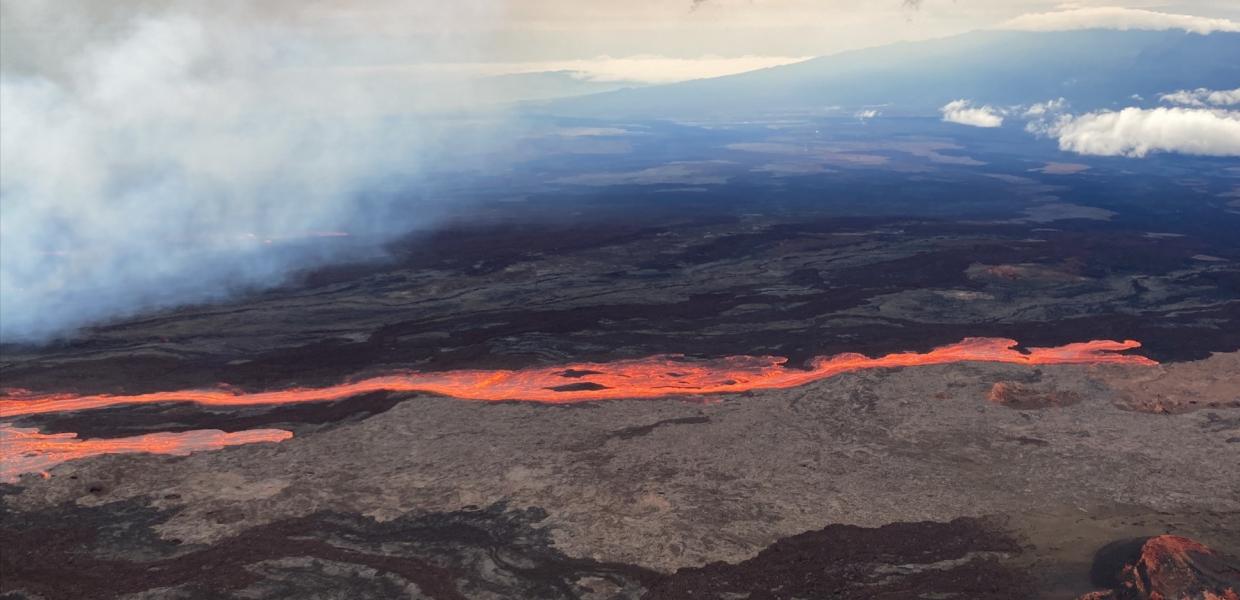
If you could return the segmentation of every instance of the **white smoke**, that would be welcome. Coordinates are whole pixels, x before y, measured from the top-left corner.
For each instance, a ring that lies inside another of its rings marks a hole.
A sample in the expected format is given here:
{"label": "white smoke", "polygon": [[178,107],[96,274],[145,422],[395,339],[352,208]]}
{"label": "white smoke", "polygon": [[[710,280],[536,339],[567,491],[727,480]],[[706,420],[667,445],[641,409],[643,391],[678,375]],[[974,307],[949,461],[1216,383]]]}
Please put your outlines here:
{"label": "white smoke", "polygon": [[[292,15],[243,11],[220,17],[232,4],[175,5],[106,16],[106,26],[56,29],[56,24],[74,16],[70,6],[6,1],[3,14],[33,31],[59,32],[24,40],[6,28],[5,60],[0,81],[0,334],[5,342],[42,339],[71,332],[75,328],[147,309],[212,299],[245,288],[276,284],[292,270],[334,257],[333,241],[314,237],[348,232],[377,242],[434,216],[426,204],[396,205],[417,195],[419,173],[446,144],[447,129],[420,109],[462,101],[463,84],[442,95],[410,81],[377,89],[372,82],[344,76],[349,55],[315,46],[315,32]],[[484,2],[462,2],[434,13],[444,19],[478,19],[486,10]],[[259,4],[266,11],[280,11],[280,3]],[[406,57],[420,48],[404,46]]]}

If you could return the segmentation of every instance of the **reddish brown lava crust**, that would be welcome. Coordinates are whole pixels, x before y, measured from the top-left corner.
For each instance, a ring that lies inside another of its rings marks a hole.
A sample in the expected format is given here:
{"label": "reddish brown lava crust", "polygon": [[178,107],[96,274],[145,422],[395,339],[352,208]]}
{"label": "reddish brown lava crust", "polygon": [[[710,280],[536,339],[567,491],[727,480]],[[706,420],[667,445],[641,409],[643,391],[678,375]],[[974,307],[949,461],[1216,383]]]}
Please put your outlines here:
{"label": "reddish brown lava crust", "polygon": [[987,399],[994,404],[1020,410],[1032,410],[1068,406],[1079,403],[1082,399],[1080,394],[1072,391],[1044,390],[1008,381],[994,383]]}
{"label": "reddish brown lava crust", "polygon": [[1083,596],[1080,600],[1240,600],[1240,566],[1234,559],[1225,556],[1191,539],[1170,535],[1152,537],[1142,545],[1136,558],[1122,567],[1116,578],[1116,586],[1111,590],[1095,592]]}

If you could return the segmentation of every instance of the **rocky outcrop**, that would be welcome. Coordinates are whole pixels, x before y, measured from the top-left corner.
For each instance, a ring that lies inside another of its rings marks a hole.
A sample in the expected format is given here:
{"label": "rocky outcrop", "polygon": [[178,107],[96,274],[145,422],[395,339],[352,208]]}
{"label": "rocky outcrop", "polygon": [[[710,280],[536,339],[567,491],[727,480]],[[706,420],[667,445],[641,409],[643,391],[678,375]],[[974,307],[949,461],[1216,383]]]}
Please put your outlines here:
{"label": "rocky outcrop", "polygon": [[1118,572],[1111,576],[1112,590],[1094,592],[1084,596],[1079,600],[1240,600],[1240,563],[1191,539],[1170,535],[1152,537],[1138,546],[1134,556],[1119,568]]}
{"label": "rocky outcrop", "polygon": [[1073,405],[1078,403],[1083,399],[1079,392],[1054,389],[1045,389],[1009,381],[1000,381],[993,385],[987,399],[992,403],[1019,410],[1032,410]]}

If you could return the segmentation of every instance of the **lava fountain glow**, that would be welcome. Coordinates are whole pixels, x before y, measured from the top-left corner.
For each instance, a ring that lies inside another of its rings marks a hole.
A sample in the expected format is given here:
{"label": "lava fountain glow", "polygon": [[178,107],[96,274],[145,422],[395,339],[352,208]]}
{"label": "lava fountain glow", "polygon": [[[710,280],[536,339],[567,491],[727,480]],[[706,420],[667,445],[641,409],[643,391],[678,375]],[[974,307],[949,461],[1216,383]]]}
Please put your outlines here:
{"label": "lava fountain glow", "polygon": [[[641,359],[512,370],[462,370],[436,373],[402,372],[321,388],[299,388],[251,393],[230,389],[170,391],[133,395],[38,394],[11,389],[0,403],[1,418],[161,402],[190,402],[212,406],[266,405],[338,400],[375,392],[425,392],[467,400],[490,401],[516,400],[543,403],[564,403],[616,399],[646,399],[796,387],[847,372],[879,368],[908,367],[973,361],[1036,365],[1067,364],[1096,364],[1157,365],[1149,358],[1122,352],[1140,347],[1139,341],[1093,341],[1019,351],[1015,340],[996,338],[968,338],[956,344],[939,347],[925,353],[895,353],[876,358],[850,353],[814,359],[807,370],[785,368],[786,358],[767,356],[737,356],[701,361],[666,355]],[[0,423],[0,480],[11,481],[22,473],[41,472],[61,462],[103,454],[136,453],[180,454],[259,442],[277,442],[293,437],[289,431],[266,429],[227,433],[215,430],[151,434],[126,438],[79,440],[74,433],[48,434]]]}
{"label": "lava fountain glow", "polygon": [[515,370],[463,370],[432,373],[408,372],[391,374],[320,388],[299,388],[251,393],[229,389],[169,391],[132,395],[89,395],[13,393],[0,402],[0,416],[7,417],[103,408],[117,405],[168,402],[191,402],[214,407],[332,401],[375,392],[424,392],[468,400],[489,401],[517,400],[544,403],[564,403],[616,399],[647,399],[686,395],[733,393],[800,386],[843,373],[867,369],[932,365],[972,361],[1033,365],[1106,363],[1153,366],[1154,360],[1121,352],[1140,347],[1139,341],[1092,341],[1051,348],[1032,348],[1026,353],[1018,352],[1015,340],[996,338],[968,338],[958,343],[936,348],[926,353],[896,353],[876,358],[850,353],[814,359],[807,370],[785,368],[785,358],[766,356],[736,356],[704,361],[690,361],[678,356],[658,356],[640,359]]}
{"label": "lava fountain glow", "polygon": [[229,433],[217,430],[200,430],[177,433],[162,432],[123,438],[81,440],[74,433],[42,434],[35,429],[14,427],[8,424],[0,424],[0,447],[4,448],[0,463],[0,482],[14,482],[20,474],[43,472],[60,463],[87,457],[107,454],[146,453],[185,455],[193,452],[218,449],[229,446],[266,442],[280,442],[293,437],[292,432],[276,429],[257,429]]}

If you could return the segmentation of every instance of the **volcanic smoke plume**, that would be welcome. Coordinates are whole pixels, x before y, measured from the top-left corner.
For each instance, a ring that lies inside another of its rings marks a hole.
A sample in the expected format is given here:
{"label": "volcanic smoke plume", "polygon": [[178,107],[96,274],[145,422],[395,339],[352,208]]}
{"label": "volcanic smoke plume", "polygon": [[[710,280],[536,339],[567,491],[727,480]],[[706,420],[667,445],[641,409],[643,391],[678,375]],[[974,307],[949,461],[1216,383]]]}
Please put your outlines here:
{"label": "volcanic smoke plume", "polygon": [[[345,232],[372,243],[427,223],[434,208],[416,197],[425,191],[420,173],[447,147],[466,153],[482,141],[427,116],[442,89],[458,106],[469,99],[461,81],[450,90],[406,78],[366,78],[356,73],[374,61],[412,62],[441,51],[434,35],[375,35],[373,44],[356,44],[357,10],[326,2],[145,3],[118,9],[98,2],[51,3],[4,1],[4,54],[0,67],[0,100],[5,110],[0,139],[0,333],[7,342],[46,339],[84,325],[147,309],[215,298],[239,289],[277,284],[290,270],[337,257],[344,242],[313,238],[317,232]],[[365,11],[402,10],[400,18],[430,32],[455,20],[485,21],[493,11],[489,0],[446,3],[366,3]],[[450,39],[453,52],[467,52],[471,40]]]}

